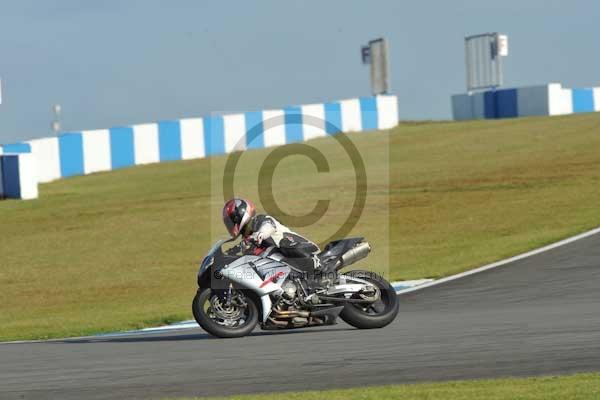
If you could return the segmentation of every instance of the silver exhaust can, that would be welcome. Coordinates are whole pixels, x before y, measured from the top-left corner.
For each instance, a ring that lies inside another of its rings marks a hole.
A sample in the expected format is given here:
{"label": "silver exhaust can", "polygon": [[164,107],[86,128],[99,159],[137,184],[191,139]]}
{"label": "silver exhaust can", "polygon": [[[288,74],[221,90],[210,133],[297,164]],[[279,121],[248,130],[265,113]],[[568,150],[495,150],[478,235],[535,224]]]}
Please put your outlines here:
{"label": "silver exhaust can", "polygon": [[364,242],[357,245],[343,254],[340,260],[338,260],[335,266],[336,270],[354,263],[368,256],[369,252],[371,251],[371,247],[368,242]]}

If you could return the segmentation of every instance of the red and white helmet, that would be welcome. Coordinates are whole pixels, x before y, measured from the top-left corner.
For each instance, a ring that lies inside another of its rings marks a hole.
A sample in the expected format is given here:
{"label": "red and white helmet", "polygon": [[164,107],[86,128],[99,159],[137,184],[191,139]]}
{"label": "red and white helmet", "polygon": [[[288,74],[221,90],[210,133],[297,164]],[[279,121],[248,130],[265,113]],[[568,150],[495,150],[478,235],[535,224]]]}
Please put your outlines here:
{"label": "red and white helmet", "polygon": [[225,203],[222,214],[224,223],[228,231],[233,238],[237,237],[245,226],[255,214],[255,208],[252,202],[238,198],[234,198]]}

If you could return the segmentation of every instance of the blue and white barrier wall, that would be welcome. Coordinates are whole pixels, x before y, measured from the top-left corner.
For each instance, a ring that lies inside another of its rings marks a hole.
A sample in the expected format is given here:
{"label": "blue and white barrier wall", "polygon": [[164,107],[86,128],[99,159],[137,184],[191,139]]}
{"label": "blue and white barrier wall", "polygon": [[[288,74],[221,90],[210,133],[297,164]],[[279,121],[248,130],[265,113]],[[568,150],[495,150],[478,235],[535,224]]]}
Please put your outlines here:
{"label": "blue and white barrier wall", "polygon": [[532,116],[547,116],[600,111],[600,88],[570,89],[564,88],[558,83],[520,88],[492,90],[467,94],[452,95],[452,108],[454,120],[488,119],[509,118]]}
{"label": "blue and white barrier wall", "polygon": [[22,153],[20,154],[0,154],[0,198],[24,199],[25,200],[38,198],[38,188],[37,173],[34,154],[28,153]]}
{"label": "blue and white barrier wall", "polygon": [[[94,130],[62,133],[56,137],[43,138],[0,147],[6,153],[31,153],[37,162],[37,178],[40,183],[67,177],[151,163],[199,158],[227,153],[238,150],[276,146],[343,132],[363,131],[392,128],[398,124],[398,105],[396,96],[377,96],[351,99],[333,102],[288,107],[283,109],[248,112],[230,115],[192,118]],[[253,139],[248,136],[249,132],[253,133]]]}

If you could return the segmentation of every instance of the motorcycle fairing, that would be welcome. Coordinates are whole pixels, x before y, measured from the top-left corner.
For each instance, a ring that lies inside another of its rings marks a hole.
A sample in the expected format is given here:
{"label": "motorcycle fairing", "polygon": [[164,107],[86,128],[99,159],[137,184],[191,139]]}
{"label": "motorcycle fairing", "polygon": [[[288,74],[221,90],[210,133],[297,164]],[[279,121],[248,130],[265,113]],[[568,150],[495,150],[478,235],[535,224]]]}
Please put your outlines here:
{"label": "motorcycle fairing", "polygon": [[270,294],[281,291],[281,285],[290,273],[290,268],[278,261],[257,256],[247,255],[240,258],[221,269],[220,273],[226,278],[245,288],[249,289],[258,294],[261,300],[263,316],[264,323],[270,315],[272,305]]}

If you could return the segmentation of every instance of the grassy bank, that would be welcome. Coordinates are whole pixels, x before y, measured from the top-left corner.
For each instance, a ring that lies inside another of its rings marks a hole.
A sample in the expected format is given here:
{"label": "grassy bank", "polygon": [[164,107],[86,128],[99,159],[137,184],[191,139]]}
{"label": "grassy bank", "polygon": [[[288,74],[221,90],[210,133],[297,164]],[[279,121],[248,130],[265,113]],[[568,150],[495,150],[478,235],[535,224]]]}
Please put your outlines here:
{"label": "grassy bank", "polygon": [[[518,253],[600,225],[600,114],[585,114],[576,116],[459,123],[403,124],[389,132],[352,134],[370,169],[383,173],[370,175],[367,209],[364,218],[353,233],[364,234],[378,251],[389,248],[389,278],[402,279],[445,276]],[[42,185],[40,201],[0,201],[0,340],[58,337],[134,328],[191,317],[190,303],[194,293],[196,267],[212,240],[208,227],[222,200],[210,192],[210,169],[222,166],[224,158],[212,160],[198,160],[152,165],[64,180]],[[298,211],[313,209],[316,199],[337,195],[345,210],[344,182],[353,177],[346,168],[334,169],[337,159],[334,139],[324,138],[311,143],[331,152],[332,173],[315,176],[314,165],[300,156],[280,163],[275,177],[283,203]],[[260,150],[245,156],[240,187],[245,191],[244,174],[254,170],[269,151]],[[322,237],[329,226],[320,224],[297,229],[311,237]],[[377,253],[370,260],[378,269],[387,269],[387,254]],[[385,174],[389,155],[389,183]],[[382,229],[389,221],[390,231]],[[381,153],[389,144],[389,153]]]}
{"label": "grassy bank", "polygon": [[[291,400],[317,400],[321,399],[336,400],[360,400],[391,399],[414,400],[468,400],[475,399],[498,400],[512,399],[527,400],[594,400],[600,398],[600,374],[578,374],[573,376],[521,378],[467,381],[388,386],[346,389],[342,390],[284,393],[285,398]],[[282,393],[267,394],[210,398],[212,400],[222,399],[233,400],[273,400],[282,398]]]}

